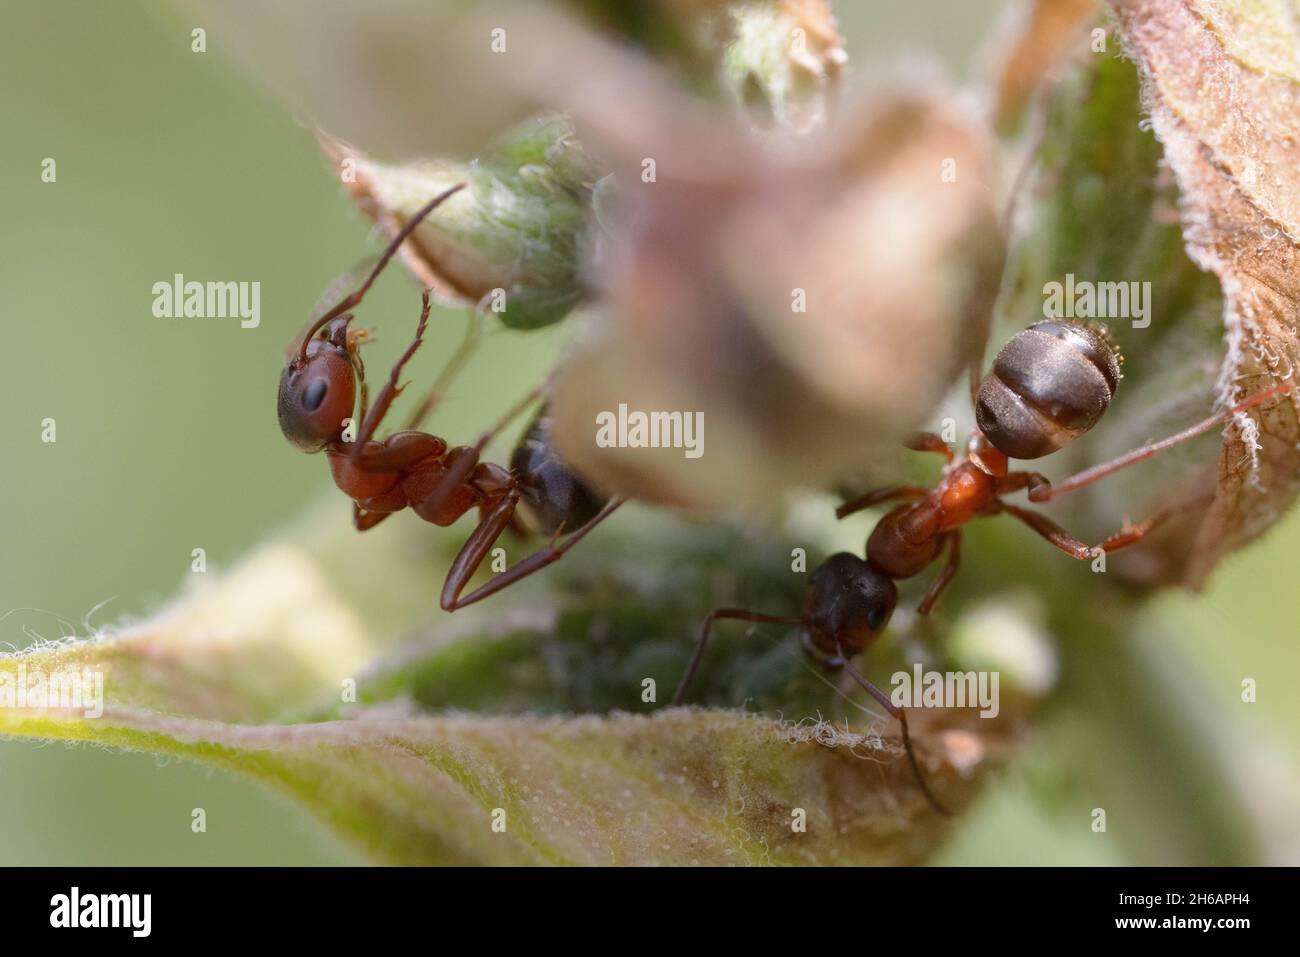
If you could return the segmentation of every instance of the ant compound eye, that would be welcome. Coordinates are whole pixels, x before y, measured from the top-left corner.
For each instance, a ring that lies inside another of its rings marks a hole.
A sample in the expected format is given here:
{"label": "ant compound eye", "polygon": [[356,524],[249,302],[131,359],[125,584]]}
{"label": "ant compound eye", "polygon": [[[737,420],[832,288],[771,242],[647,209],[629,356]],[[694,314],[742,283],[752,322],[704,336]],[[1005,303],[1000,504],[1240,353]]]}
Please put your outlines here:
{"label": "ant compound eye", "polygon": [[874,632],[879,632],[885,625],[889,616],[887,607],[882,604],[878,604],[869,611],[867,618],[868,627]]}
{"label": "ant compound eye", "polygon": [[309,412],[315,412],[321,405],[324,400],[328,390],[328,382],[323,378],[315,378],[308,384],[302,395],[302,407]]}
{"label": "ant compound eye", "polygon": [[293,445],[306,452],[318,452],[339,438],[345,419],[353,413],[355,394],[355,378],[349,357],[342,350],[320,351],[311,357],[306,365],[287,364],[282,373],[277,399],[277,413],[282,432]]}

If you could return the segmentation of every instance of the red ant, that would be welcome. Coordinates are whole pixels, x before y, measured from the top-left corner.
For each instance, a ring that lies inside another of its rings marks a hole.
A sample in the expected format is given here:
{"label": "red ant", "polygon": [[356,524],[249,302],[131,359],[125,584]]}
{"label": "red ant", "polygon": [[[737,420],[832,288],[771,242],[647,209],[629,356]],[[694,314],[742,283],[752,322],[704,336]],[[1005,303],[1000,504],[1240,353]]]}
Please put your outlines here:
{"label": "red ant", "polygon": [[[535,390],[471,446],[451,447],[440,437],[417,430],[467,356],[473,337],[454,355],[419,405],[406,428],[376,442],[373,437],[395,398],[404,390],[398,377],[423,340],[431,309],[429,289],[423,292],[421,313],[413,340],[398,359],[370,409],[359,349],[368,334],[350,328],[354,309],[404,241],[434,209],[464,187],[462,183],[443,192],[420,209],[394,237],[360,287],[310,323],[281,375],[277,412],[283,434],[294,445],[307,453],[326,452],[336,485],[353,500],[353,522],[358,531],[366,531],[409,505],[422,520],[446,527],[477,506],[481,518],[451,565],[441,595],[441,608],[452,611],[478,601],[556,561],[617,508],[624,499],[610,499],[589,487],[558,459],[550,439],[550,420],[543,406],[514,451],[509,469],[478,461],[486,443],[539,396]],[[514,515],[521,502],[528,506],[540,531],[552,537],[547,545],[463,597],[461,593],[507,527],[519,529]],[[353,442],[346,438],[360,387],[360,428]],[[573,530],[563,542],[555,544],[565,529]]]}
{"label": "red ant", "polygon": [[811,574],[800,616],[776,616],[735,608],[717,608],[706,617],[693,655],[672,701],[680,705],[700,664],[715,620],[723,619],[801,626],[800,643],[824,668],[842,668],[900,723],[902,741],[910,764],[926,800],[942,815],[948,813],[932,794],[912,749],[905,711],[854,668],[850,659],[867,649],[887,626],[898,599],[896,580],[910,578],[929,566],[947,545],[947,560],[917,608],[920,615],[927,615],[959,569],[961,526],[976,517],[1010,514],[1073,558],[1085,560],[1135,544],[1172,511],[1167,509],[1090,547],[1043,515],[1001,501],[1003,496],[1027,488],[1030,501],[1042,502],[1083,487],[1207,431],[1226,420],[1292,388],[1291,381],[1269,388],[1176,434],[1087,469],[1055,485],[1036,472],[1009,470],[1008,458],[1033,459],[1053,453],[1093,427],[1107,409],[1120,381],[1120,361],[1115,348],[1100,328],[1061,320],[1044,320],[1015,335],[998,354],[989,373],[973,390],[977,424],[965,457],[958,459],[938,434],[918,432],[905,445],[913,450],[940,453],[948,460],[942,477],[932,489],[908,485],[875,490],[838,507],[838,519],[887,501],[906,500],[879,519],[867,541],[865,561],[850,553],[833,554]]}

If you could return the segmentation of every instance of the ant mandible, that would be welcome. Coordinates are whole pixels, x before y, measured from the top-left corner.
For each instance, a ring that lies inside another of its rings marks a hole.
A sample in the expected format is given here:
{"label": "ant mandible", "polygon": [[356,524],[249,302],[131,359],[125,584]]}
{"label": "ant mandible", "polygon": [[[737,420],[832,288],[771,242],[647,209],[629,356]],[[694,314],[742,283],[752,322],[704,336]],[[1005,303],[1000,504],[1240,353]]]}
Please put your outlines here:
{"label": "ant mandible", "polygon": [[[353,500],[353,522],[358,531],[366,531],[409,505],[420,518],[441,527],[449,526],[474,507],[479,508],[479,522],[452,563],[441,593],[440,606],[449,612],[478,601],[556,561],[617,508],[624,499],[610,499],[591,488],[562,463],[553,449],[550,420],[544,405],[513,452],[510,469],[478,460],[486,444],[539,396],[536,389],[471,446],[450,447],[444,439],[417,429],[467,358],[475,330],[442,371],[404,429],[376,442],[373,437],[396,397],[404,390],[398,378],[423,341],[431,309],[429,289],[423,292],[421,313],[413,339],[394,365],[370,409],[359,349],[368,334],[350,328],[355,308],[404,241],[431,212],[465,186],[461,183],[439,194],[418,211],[394,237],[360,286],[309,324],[281,374],[277,413],[284,437],[303,452],[326,452],[336,485]],[[461,593],[507,527],[519,529],[514,515],[521,503],[527,505],[539,531],[550,536],[548,544],[463,597]],[[360,391],[359,429],[353,442],[345,438]],[[556,543],[565,530],[572,530],[564,542]]]}
{"label": "ant mandible", "polygon": [[1271,387],[1170,437],[1147,444],[1053,485],[1036,471],[1010,471],[1008,459],[1035,459],[1053,453],[1093,427],[1108,408],[1121,378],[1119,354],[1101,328],[1050,318],[1016,334],[997,355],[990,371],[972,390],[977,422],[964,457],[958,459],[938,434],[918,432],[905,443],[912,450],[943,454],[948,464],[934,488],[906,485],[875,490],[838,507],[838,519],[887,501],[904,500],[877,522],[867,541],[865,560],[847,552],[832,555],[811,574],[800,616],[777,616],[736,608],[717,608],[705,618],[695,650],[672,701],[680,705],[702,659],[714,622],[723,619],[801,626],[800,643],[824,668],[843,669],[899,723],[905,752],[924,796],[939,813],[948,814],[931,791],[915,757],[908,729],[906,712],[859,672],[849,660],[867,649],[887,626],[898,599],[896,580],[909,578],[927,568],[947,546],[947,561],[919,604],[918,614],[927,615],[959,569],[961,526],[977,517],[1009,514],[1073,558],[1085,560],[1136,544],[1172,511],[1164,510],[1135,526],[1127,526],[1098,545],[1090,547],[1041,514],[1004,502],[1002,496],[1024,489],[1032,502],[1043,502],[1085,486],[1205,432],[1232,417],[1292,388],[1290,381]]}

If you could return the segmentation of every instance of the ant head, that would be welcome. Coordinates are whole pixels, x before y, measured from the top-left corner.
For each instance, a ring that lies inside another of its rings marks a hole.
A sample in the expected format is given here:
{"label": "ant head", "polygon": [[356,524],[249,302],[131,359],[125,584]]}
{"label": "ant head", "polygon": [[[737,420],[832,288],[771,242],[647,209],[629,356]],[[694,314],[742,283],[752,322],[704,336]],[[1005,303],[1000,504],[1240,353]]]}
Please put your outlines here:
{"label": "ant head", "polygon": [[977,425],[994,447],[1013,459],[1034,459],[1056,451],[1093,427],[1106,411],[1121,378],[1119,352],[1102,327],[1051,319],[1038,322],[1014,336],[998,354],[990,371],[981,382],[976,407]]}
{"label": "ant head", "polygon": [[870,566],[867,562],[849,553],[837,553],[826,560],[812,575],[806,594],[803,613],[812,643],[821,651],[829,655],[838,655],[840,647],[848,655],[859,653],[870,645],[888,624],[897,603],[897,589],[893,580]]}
{"label": "ant head", "polygon": [[312,338],[303,349],[294,354],[283,370],[280,382],[277,407],[279,422],[283,433],[290,443],[305,452],[319,452],[329,444],[340,439],[346,419],[353,415],[356,385],[354,353],[361,334],[351,333],[347,328],[352,316],[346,315],[330,322],[323,338]]}

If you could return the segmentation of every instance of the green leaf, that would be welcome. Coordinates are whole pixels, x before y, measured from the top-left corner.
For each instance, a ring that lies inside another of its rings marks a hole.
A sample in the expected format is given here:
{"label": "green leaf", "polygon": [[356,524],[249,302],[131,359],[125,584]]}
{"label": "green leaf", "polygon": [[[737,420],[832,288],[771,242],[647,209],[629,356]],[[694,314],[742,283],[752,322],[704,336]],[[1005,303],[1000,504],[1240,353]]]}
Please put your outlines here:
{"label": "green leaf", "polygon": [[[431,609],[436,577],[456,536],[396,522],[361,537],[343,525],[337,508],[256,551],[229,573],[211,576],[149,622],[87,640],[53,643],[0,657],[0,735],[87,743],[194,759],[252,776],[290,793],[345,838],[384,863],[907,863],[923,861],[939,847],[949,826],[919,795],[891,721],[866,719],[846,697],[808,675],[786,637],[724,636],[709,658],[696,700],[763,703],[790,721],[743,712],[665,707],[688,653],[694,626],[733,572],[746,601],[775,607],[796,600],[804,576],[788,573],[786,543],[743,541],[737,534],[703,529],[658,531],[635,519],[549,570],[542,603],[534,581],[451,617]],[[1007,745],[995,730],[976,736],[938,713],[917,716],[913,733],[922,760],[944,801],[957,810],[967,805]],[[77,676],[85,695],[56,701],[17,698]],[[635,560],[634,541],[664,562],[657,574]],[[853,728],[814,719],[848,712],[858,716]],[[658,704],[641,701],[645,677],[655,678]]]}

